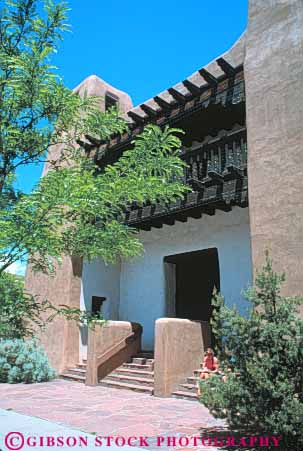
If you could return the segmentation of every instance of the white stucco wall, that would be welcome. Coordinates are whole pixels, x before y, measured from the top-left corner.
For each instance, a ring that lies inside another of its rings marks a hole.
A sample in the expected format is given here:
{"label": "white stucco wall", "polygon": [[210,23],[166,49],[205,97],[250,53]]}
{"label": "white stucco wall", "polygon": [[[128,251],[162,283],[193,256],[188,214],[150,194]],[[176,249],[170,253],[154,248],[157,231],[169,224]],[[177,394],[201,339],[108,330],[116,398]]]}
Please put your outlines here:
{"label": "white stucco wall", "polygon": [[225,297],[228,305],[236,304],[244,314],[246,307],[240,291],[252,281],[252,272],[248,208],[243,209],[236,207],[229,214],[218,210],[214,216],[205,215],[200,219],[190,219],[185,223],[178,222],[173,226],[164,225],[162,229],[153,229],[148,232],[140,232],[140,237],[144,244],[145,251],[142,257],[125,262],[121,266],[119,319],[140,322],[143,326],[143,349],[153,349],[155,320],[166,315],[165,296],[164,256],[216,247],[218,251],[220,270],[220,280],[221,292]]}
{"label": "white stucco wall", "polygon": [[[120,265],[106,265],[101,261],[96,261],[89,263],[85,262],[83,266],[82,281],[80,303],[80,309],[90,311],[91,309],[91,304],[92,296],[106,297],[106,301],[103,303],[102,310],[103,315],[107,319],[117,320],[119,313],[120,285]],[[80,332],[80,358],[86,358],[87,348],[87,331],[83,327]]]}

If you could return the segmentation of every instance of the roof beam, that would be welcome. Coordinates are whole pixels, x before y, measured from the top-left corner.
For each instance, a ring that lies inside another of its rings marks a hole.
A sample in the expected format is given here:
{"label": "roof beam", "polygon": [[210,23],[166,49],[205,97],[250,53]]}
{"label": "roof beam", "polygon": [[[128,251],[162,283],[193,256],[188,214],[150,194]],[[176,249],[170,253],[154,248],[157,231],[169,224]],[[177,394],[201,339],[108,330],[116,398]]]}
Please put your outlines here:
{"label": "roof beam", "polygon": [[215,207],[216,209],[226,212],[228,212],[232,210],[232,206],[229,204],[227,204],[223,201],[221,201],[217,203],[216,202]]}
{"label": "roof beam", "polygon": [[141,229],[145,231],[150,231],[151,229],[151,228],[150,224],[140,224],[136,227],[139,229]]}
{"label": "roof beam", "polygon": [[162,219],[163,223],[167,225],[170,225],[171,226],[175,224],[175,220],[173,216],[169,217],[166,217]]}
{"label": "roof beam", "polygon": [[200,74],[209,85],[213,87],[216,87],[218,83],[217,79],[209,72],[206,69],[202,68],[204,69],[200,69],[199,72]]}
{"label": "roof beam", "polygon": [[153,220],[152,218],[151,227],[159,228],[157,229],[159,229],[163,227],[163,222],[160,220]]}
{"label": "roof beam", "polygon": [[200,219],[202,216],[202,212],[200,210],[196,210],[196,211],[189,212],[188,215],[193,218],[196,219]]}
{"label": "roof beam", "polygon": [[141,116],[133,111],[128,111],[127,114],[130,118],[134,120],[136,123],[143,124],[145,121],[144,117]]}
{"label": "roof beam", "polygon": [[162,98],[158,96],[156,96],[155,95],[154,100],[161,108],[168,110],[166,109],[171,109],[172,105],[168,102]]}
{"label": "roof beam", "polygon": [[230,77],[235,75],[236,72],[234,67],[229,64],[224,58],[220,58],[216,60],[216,61],[219,66],[223,71],[226,75]]}
{"label": "roof beam", "polygon": [[182,82],[183,84],[193,96],[196,96],[200,94],[201,93],[201,89],[196,85],[189,80],[187,79]]}
{"label": "roof beam", "polygon": [[183,223],[187,222],[188,218],[189,217],[184,214],[177,214],[175,217],[176,220]]}
{"label": "roof beam", "polygon": [[175,100],[179,102],[186,102],[186,101],[188,97],[180,92],[174,88],[169,88],[168,91]]}
{"label": "roof beam", "polygon": [[215,214],[215,208],[209,206],[205,206],[203,207],[202,208],[202,213],[206,214],[210,216],[216,215]]}
{"label": "roof beam", "polygon": [[141,109],[149,116],[152,117],[156,117],[158,115],[158,111],[155,110],[149,106],[145,104],[141,104],[143,105],[140,105]]}
{"label": "roof beam", "polygon": [[102,144],[103,140],[99,138],[86,134],[84,135],[86,140],[87,140],[95,146],[98,146]]}

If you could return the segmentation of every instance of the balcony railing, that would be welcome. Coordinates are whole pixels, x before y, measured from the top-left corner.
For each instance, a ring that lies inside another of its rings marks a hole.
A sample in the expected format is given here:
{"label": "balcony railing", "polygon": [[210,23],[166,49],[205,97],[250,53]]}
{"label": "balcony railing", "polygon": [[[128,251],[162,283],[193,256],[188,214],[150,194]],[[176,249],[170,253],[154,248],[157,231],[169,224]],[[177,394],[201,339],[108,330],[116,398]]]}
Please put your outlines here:
{"label": "balcony railing", "polygon": [[173,223],[172,215],[178,214],[180,218],[186,218],[187,212],[189,216],[200,217],[202,211],[213,215],[216,208],[229,211],[232,205],[247,206],[247,151],[246,128],[237,126],[233,131],[221,131],[215,138],[210,136],[200,143],[195,143],[189,148],[182,149],[181,158],[189,165],[185,170],[183,182],[189,185],[193,189],[183,199],[169,205],[156,204],[139,207],[134,203],[126,214],[126,224],[141,228],[146,224],[148,229],[151,221],[151,226],[161,226],[161,218],[166,218],[163,222],[167,224]]}

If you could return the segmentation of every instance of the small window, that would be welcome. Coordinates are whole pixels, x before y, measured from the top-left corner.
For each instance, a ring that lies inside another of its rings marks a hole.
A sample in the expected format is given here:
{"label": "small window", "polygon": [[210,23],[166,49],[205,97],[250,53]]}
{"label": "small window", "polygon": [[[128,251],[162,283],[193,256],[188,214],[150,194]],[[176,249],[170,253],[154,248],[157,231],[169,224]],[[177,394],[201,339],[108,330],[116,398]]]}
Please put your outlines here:
{"label": "small window", "polygon": [[92,314],[97,314],[101,312],[101,308],[103,303],[106,299],[105,297],[93,296],[92,297]]}
{"label": "small window", "polygon": [[105,98],[105,110],[107,110],[113,107],[116,107],[117,109],[118,103],[118,97],[110,93],[106,93]]}

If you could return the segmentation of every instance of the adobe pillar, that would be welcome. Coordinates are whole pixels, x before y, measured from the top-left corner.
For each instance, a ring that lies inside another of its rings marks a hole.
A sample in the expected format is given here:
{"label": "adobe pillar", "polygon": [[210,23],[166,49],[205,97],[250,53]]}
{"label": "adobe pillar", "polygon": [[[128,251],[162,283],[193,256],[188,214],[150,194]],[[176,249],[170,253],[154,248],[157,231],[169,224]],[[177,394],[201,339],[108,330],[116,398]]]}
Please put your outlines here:
{"label": "adobe pillar", "polygon": [[[58,266],[56,272],[55,276],[33,273],[29,264],[26,272],[25,287],[29,292],[40,297],[41,301],[47,299],[55,306],[66,305],[72,308],[80,308],[80,303],[82,276],[82,260],[79,258],[73,258],[66,256],[63,260],[62,265]],[[47,353],[53,367],[60,372],[66,368],[75,365],[79,360],[79,332],[78,325],[73,321],[68,321],[62,318],[58,318],[48,325],[46,329],[41,335],[41,341]],[[96,96],[100,98],[99,106],[101,111],[105,111],[105,103],[107,96],[116,99],[117,105],[121,112],[125,112],[132,108],[132,102],[129,96],[125,93],[111,86],[96,76],[92,75],[84,80],[79,86],[73,90],[82,97],[85,93],[89,96]],[[52,146],[49,150],[49,160],[57,160],[64,151],[64,146],[60,144]],[[52,168],[46,163],[44,169],[43,176]]]}
{"label": "adobe pillar", "polygon": [[249,196],[252,251],[254,269],[260,268],[264,261],[264,250],[269,249],[276,270],[285,272],[287,277],[284,293],[288,295],[303,295],[303,4],[302,0],[249,0],[249,20],[246,38],[245,76],[246,86],[248,145],[248,164]]}

